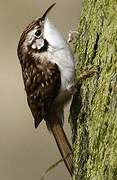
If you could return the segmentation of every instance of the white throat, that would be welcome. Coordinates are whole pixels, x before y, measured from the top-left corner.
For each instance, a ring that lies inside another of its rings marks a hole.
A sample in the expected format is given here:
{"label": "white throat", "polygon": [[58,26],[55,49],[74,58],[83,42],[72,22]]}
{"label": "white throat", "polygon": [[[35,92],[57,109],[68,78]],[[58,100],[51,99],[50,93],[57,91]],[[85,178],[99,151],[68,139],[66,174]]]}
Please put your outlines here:
{"label": "white throat", "polygon": [[47,40],[51,46],[55,48],[56,49],[57,47],[57,49],[66,47],[66,42],[63,36],[58,30],[50,21],[47,17],[44,24],[44,38],[47,39]]}

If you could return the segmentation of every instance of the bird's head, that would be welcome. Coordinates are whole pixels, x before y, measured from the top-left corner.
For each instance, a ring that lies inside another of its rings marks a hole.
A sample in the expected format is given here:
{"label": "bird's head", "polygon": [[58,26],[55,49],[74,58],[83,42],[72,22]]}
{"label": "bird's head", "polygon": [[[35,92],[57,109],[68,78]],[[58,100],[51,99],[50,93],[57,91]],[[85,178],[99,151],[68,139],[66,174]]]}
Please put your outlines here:
{"label": "bird's head", "polygon": [[56,2],[49,7],[43,15],[43,16],[36,19],[27,26],[23,32],[20,39],[18,47],[18,55],[20,59],[20,55],[23,54],[38,53],[43,52],[48,50],[48,47],[50,47],[55,50],[57,49],[64,48],[64,47],[66,44],[66,43],[62,35],[61,34],[53,24],[48,20],[47,16],[50,11],[54,6],[55,6]]}

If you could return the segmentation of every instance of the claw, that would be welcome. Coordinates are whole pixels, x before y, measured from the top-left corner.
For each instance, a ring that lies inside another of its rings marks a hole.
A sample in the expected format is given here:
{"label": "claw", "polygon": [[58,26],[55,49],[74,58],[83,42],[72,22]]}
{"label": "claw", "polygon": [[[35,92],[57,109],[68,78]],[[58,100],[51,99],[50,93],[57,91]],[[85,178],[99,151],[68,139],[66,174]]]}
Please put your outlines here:
{"label": "claw", "polygon": [[78,31],[76,30],[70,30],[68,34],[68,37],[67,42],[69,43],[73,42],[76,37],[77,37]]}

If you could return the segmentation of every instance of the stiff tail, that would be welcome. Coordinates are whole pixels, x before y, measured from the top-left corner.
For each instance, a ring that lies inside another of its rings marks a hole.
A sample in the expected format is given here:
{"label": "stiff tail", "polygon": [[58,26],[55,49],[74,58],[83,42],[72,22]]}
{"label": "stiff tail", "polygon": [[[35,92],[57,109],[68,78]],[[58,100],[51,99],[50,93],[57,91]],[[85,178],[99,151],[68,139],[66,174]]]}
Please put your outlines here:
{"label": "stiff tail", "polygon": [[67,138],[62,126],[60,121],[59,120],[55,114],[53,117],[53,114],[50,118],[49,116],[48,123],[46,120],[47,124],[47,127],[49,124],[49,128],[53,134],[54,137],[56,142],[61,154],[65,164],[71,176],[72,176],[73,172],[73,166],[72,159],[73,161],[72,149]]}

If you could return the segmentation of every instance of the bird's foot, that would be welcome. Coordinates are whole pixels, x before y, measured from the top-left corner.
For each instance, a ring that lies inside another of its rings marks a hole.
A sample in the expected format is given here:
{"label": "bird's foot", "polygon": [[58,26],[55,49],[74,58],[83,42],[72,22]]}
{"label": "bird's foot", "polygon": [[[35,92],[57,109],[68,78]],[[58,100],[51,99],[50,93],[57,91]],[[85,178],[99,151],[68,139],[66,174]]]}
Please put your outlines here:
{"label": "bird's foot", "polygon": [[68,38],[67,41],[68,43],[72,43],[76,38],[78,34],[78,31],[76,30],[70,30],[68,34]]}
{"label": "bird's foot", "polygon": [[92,67],[84,70],[80,73],[79,79],[78,77],[76,85],[77,83],[77,85],[81,84],[81,82],[86,80],[88,78],[92,76],[96,73],[98,73],[98,71],[99,67],[97,66],[93,67],[95,66]]}

